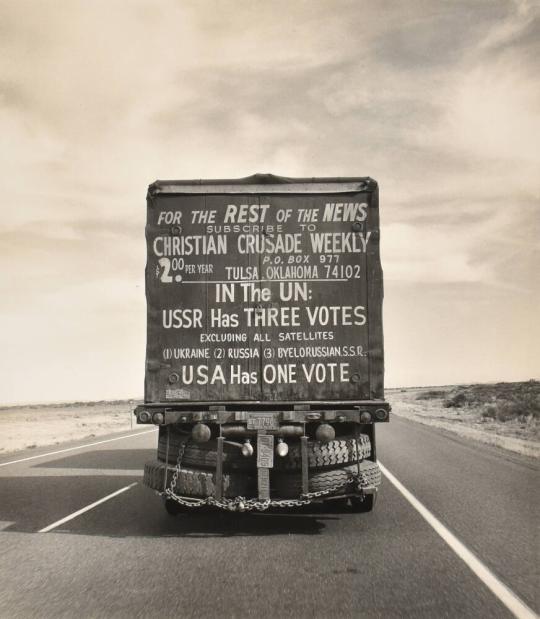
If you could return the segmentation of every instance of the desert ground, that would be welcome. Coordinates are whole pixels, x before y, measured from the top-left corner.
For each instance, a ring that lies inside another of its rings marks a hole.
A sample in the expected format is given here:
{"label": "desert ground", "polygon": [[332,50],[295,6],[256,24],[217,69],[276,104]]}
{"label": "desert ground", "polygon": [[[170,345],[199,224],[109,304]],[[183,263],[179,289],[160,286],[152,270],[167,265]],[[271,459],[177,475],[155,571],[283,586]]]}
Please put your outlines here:
{"label": "desert ground", "polygon": [[59,404],[36,404],[25,406],[13,406],[0,408],[0,455],[25,449],[57,445],[67,442],[106,435],[115,432],[129,431],[136,426],[133,410],[138,401],[132,400],[121,401],[79,402]]}
{"label": "desert ground", "polygon": [[392,407],[392,414],[447,431],[469,439],[492,445],[530,457],[539,457],[540,382],[535,379],[525,382],[463,385],[436,387],[419,387],[403,389],[387,389],[386,396]]}
{"label": "desert ground", "polygon": [[[392,406],[392,414],[474,440],[489,444],[530,457],[539,457],[540,381],[532,380],[527,382],[465,385],[434,387],[417,387],[402,389],[387,389],[386,396]],[[83,402],[4,407],[0,409],[0,454],[31,448],[57,445],[65,442],[96,437],[117,432],[128,431],[137,426],[132,413],[138,400],[118,401]]]}

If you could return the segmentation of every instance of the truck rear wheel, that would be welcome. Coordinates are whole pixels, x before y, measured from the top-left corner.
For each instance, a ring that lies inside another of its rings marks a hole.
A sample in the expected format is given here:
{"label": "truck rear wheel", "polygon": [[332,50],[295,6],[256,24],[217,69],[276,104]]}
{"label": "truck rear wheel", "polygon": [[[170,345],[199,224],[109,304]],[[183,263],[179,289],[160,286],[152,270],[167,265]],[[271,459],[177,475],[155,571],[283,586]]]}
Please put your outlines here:
{"label": "truck rear wheel", "polygon": [[172,516],[176,516],[186,511],[178,502],[172,499],[166,499],[164,502],[164,506],[167,513]]}
{"label": "truck rear wheel", "polygon": [[357,513],[366,513],[372,511],[376,503],[377,494],[368,494],[363,497],[363,501],[360,497],[350,497],[351,511]]}

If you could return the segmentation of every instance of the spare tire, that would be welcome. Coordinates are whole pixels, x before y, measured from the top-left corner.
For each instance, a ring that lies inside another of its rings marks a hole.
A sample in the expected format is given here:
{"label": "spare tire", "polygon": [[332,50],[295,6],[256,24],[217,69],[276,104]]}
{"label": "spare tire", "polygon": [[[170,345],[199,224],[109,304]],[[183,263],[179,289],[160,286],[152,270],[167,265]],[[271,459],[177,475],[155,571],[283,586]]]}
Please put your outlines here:
{"label": "spare tire", "polygon": [[[358,471],[357,464],[316,472],[309,474],[309,492],[316,492],[330,489],[337,485],[345,483],[349,477],[349,473],[356,474]],[[298,498],[302,492],[302,476],[298,473],[276,473],[272,477],[272,490],[276,497],[289,499],[290,498]],[[372,461],[364,460],[360,465],[360,470],[364,475],[366,482],[369,487],[378,487],[381,482],[381,472],[377,463]]]}
{"label": "spare tire", "polygon": [[[215,474],[208,471],[182,466],[177,477],[176,493],[180,495],[199,497],[215,496]],[[223,497],[250,496],[256,494],[256,477],[244,474],[223,474]],[[143,483],[154,490],[163,491],[164,487],[165,468],[167,468],[167,488],[170,487],[175,467],[156,461],[145,463]]]}
{"label": "spare tire", "polygon": [[[185,448],[181,463],[197,468],[208,469],[215,470],[217,461],[217,444],[216,440],[212,440],[205,443],[195,443],[190,441]],[[247,457],[242,456],[240,449],[229,444],[225,444],[223,454],[223,466],[224,470],[249,472],[255,470],[256,466],[256,461],[254,457]],[[190,435],[181,434],[171,431],[169,441],[168,463],[175,465],[177,461],[180,445],[184,445],[190,438]],[[158,443],[158,459],[165,462],[167,451],[167,434],[165,433],[159,436]]]}
{"label": "spare tire", "polygon": [[[369,435],[360,433],[358,440],[358,446],[355,438],[336,439],[327,443],[315,442],[308,442],[308,461],[310,469],[321,469],[354,462],[368,458],[371,454],[371,445]],[[206,443],[199,444],[191,442],[186,446],[182,459],[182,463],[199,468],[215,469],[217,458],[217,442],[213,440]],[[252,471],[256,465],[255,457],[243,457],[239,449],[226,443],[224,447],[223,458],[223,470],[238,471]],[[289,451],[286,457],[274,457],[275,470],[301,470],[301,451],[300,442],[289,443]],[[169,464],[176,464],[180,446],[188,440],[191,436],[170,431],[168,459]],[[159,435],[158,446],[158,459],[165,462],[167,451],[167,433]]]}
{"label": "spare tire", "polygon": [[[369,436],[365,434],[360,434],[358,440],[358,446],[355,438],[337,439],[327,443],[315,442],[308,442],[308,461],[310,469],[318,469],[332,467],[342,464],[347,464],[368,458],[371,454],[371,445]],[[274,460],[276,470],[301,470],[301,447],[299,443],[294,443],[289,446],[289,452],[284,458],[276,457]]]}

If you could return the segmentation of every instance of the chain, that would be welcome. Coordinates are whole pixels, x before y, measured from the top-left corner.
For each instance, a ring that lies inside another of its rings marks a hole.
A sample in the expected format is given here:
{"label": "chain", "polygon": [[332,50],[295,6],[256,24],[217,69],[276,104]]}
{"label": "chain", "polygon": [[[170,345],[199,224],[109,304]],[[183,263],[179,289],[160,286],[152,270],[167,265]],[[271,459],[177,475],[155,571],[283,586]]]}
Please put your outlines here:
{"label": "chain", "polygon": [[176,464],[170,486],[162,494],[175,501],[184,507],[195,508],[207,505],[231,511],[264,511],[272,507],[298,507],[310,504],[317,499],[334,494],[352,484],[356,483],[360,490],[360,497],[364,498],[363,489],[369,485],[363,472],[353,473],[347,470],[347,480],[324,490],[301,494],[299,499],[264,500],[254,499],[247,499],[241,496],[230,498],[216,499],[210,496],[203,499],[181,496],[175,493],[178,478],[181,468],[182,459],[189,439],[180,445]]}
{"label": "chain", "polygon": [[181,464],[183,456],[189,440],[189,438],[185,441],[180,443],[179,448],[177,460],[170,487],[166,489],[165,494],[167,494],[173,498],[177,496],[174,491],[175,491],[179,474],[181,469]]}

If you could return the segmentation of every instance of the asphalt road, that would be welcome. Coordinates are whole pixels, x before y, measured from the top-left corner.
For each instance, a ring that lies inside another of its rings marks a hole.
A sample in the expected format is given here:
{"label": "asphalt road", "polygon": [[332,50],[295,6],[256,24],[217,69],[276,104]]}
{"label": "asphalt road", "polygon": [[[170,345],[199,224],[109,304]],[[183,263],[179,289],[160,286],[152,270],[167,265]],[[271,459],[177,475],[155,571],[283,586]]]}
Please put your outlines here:
{"label": "asphalt road", "polygon": [[[166,514],[157,495],[140,484],[143,462],[154,457],[156,434],[143,430],[141,434],[118,440],[95,439],[96,444],[51,455],[47,449],[26,451],[0,461],[0,617],[238,617],[253,616],[330,617],[509,617],[514,616],[386,477],[373,513],[353,514],[316,507],[298,512],[247,515],[207,512],[172,518]],[[531,461],[470,442],[395,417],[390,424],[378,426],[378,457],[395,477],[520,599],[538,612],[537,468]],[[41,530],[119,490],[129,488],[45,533]],[[1,466],[5,462],[28,457],[32,459]],[[56,451],[78,445],[61,445]]]}

